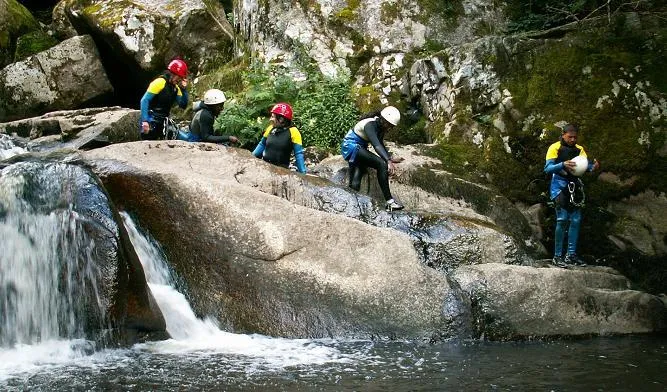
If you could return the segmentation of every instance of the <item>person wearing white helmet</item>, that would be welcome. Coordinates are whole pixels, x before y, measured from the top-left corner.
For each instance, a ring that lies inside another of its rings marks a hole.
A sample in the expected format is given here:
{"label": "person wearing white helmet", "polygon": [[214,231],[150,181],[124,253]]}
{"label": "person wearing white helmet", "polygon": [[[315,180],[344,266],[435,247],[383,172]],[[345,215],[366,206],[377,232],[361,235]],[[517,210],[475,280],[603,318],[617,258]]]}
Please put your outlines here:
{"label": "person wearing white helmet", "polygon": [[[578,177],[584,173],[578,167],[578,161],[587,157],[584,148],[577,143],[579,128],[577,124],[567,124],[563,129],[560,140],[554,143],[548,148],[544,170],[545,173],[551,175],[550,196],[556,210],[556,216],[557,220],[554,238],[555,246],[553,264],[562,268],[566,268],[570,265],[586,266],[585,262],[578,257],[576,253],[581,219],[581,210],[584,201],[583,184]],[[599,169],[599,163],[596,159],[587,163],[586,171],[593,171]],[[563,247],[567,228],[567,254],[563,258]]]}
{"label": "person wearing white helmet", "polygon": [[[397,125],[400,120],[400,113],[398,109],[392,106],[388,106],[378,112],[374,112],[363,116],[357,124],[346,134],[341,145],[341,154],[349,165],[349,187],[359,192],[363,176],[369,167],[376,170],[379,184],[386,202],[386,209],[391,210],[399,210],[405,207],[393,198],[389,186],[389,175],[395,172],[395,164],[400,162],[404,159],[393,157],[388,151],[384,144],[384,137],[386,132]],[[371,153],[368,148],[370,142],[377,154]]]}
{"label": "person wearing white helmet", "polygon": [[237,143],[238,139],[234,136],[228,135],[222,135],[218,136],[214,135],[214,130],[213,126],[216,117],[222,112],[226,98],[223,92],[218,89],[211,89],[205,92],[203,100],[195,103],[194,108],[195,113],[190,124],[190,133],[187,141],[198,142],[223,143]]}

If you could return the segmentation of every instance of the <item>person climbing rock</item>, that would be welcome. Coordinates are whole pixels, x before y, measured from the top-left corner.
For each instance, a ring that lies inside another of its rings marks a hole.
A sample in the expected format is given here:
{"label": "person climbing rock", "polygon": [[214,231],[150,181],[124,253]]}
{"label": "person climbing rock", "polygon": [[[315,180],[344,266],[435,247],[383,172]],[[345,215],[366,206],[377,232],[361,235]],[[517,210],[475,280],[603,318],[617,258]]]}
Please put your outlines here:
{"label": "person climbing rock", "polygon": [[[389,176],[395,172],[395,165],[404,159],[391,156],[384,144],[384,137],[387,131],[398,124],[400,120],[400,113],[398,109],[392,106],[387,106],[380,111],[367,114],[346,134],[341,145],[341,153],[343,157],[349,164],[349,187],[359,192],[362,179],[368,168],[376,169],[378,182],[386,202],[386,209],[391,210],[400,210],[405,207],[393,198],[389,185]],[[372,153],[367,149],[370,142],[377,154]]]}
{"label": "person climbing rock", "polygon": [[[550,198],[556,210],[555,248],[552,263],[558,267],[566,268],[570,265],[585,266],[585,262],[578,257],[576,252],[582,215],[582,209],[585,199],[585,194],[583,190],[583,183],[575,173],[579,174],[576,170],[576,157],[582,157],[587,158],[584,148],[577,144],[579,128],[576,124],[568,124],[563,129],[560,140],[550,145],[547,152],[544,172],[551,175],[550,192]],[[599,162],[595,160],[587,163],[586,171],[593,171],[599,169]],[[567,230],[567,253],[563,257],[563,247]]]}

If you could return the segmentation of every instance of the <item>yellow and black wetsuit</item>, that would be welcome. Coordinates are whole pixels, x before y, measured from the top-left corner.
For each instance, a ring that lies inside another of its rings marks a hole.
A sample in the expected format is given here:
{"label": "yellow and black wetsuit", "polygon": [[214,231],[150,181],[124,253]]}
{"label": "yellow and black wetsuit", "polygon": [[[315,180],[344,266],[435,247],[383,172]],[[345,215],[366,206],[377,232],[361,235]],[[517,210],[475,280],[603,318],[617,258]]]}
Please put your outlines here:
{"label": "yellow and black wetsuit", "polygon": [[165,73],[152,81],[148,87],[140,102],[141,113],[140,122],[140,126],[145,121],[151,123],[151,128],[148,134],[141,133],[142,139],[149,140],[154,140],[162,138],[162,134],[165,118],[169,117],[171,107],[176,103],[182,108],[186,108],[188,103],[188,95],[187,90],[169,82],[170,77],[170,73]]}
{"label": "yellow and black wetsuit", "polygon": [[253,152],[253,155],[273,164],[288,168],[292,151],[294,151],[297,168],[300,173],[306,173],[306,169],[301,135],[296,127],[285,128],[275,127],[269,125],[264,132],[261,140]]}

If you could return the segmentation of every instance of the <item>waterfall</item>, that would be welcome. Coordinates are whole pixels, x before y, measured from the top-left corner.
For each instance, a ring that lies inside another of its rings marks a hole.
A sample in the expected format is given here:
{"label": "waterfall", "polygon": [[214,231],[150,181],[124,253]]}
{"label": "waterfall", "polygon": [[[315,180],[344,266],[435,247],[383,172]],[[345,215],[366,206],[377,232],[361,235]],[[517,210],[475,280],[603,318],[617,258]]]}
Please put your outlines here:
{"label": "waterfall", "polygon": [[275,338],[259,335],[250,335],[236,334],[220,330],[218,324],[210,318],[198,319],[184,295],[176,290],[175,280],[167,265],[157,244],[141,234],[128,214],[120,212],[133,245],[144,269],[149,286],[166,322],[167,330],[173,338],[167,341],[150,343],[143,346],[154,352],[171,353],[182,353],[203,352],[238,355],[255,358],[270,368],[280,368],[302,364],[320,364],[332,362],[349,362],[351,358],[340,353],[336,348],[328,346],[325,342],[306,339],[289,339]]}
{"label": "waterfall", "polygon": [[[91,259],[94,248],[94,244],[83,227],[83,218],[72,208],[73,201],[66,198],[68,181],[75,182],[78,173],[65,165],[25,162],[12,165],[0,171],[0,275],[0,349],[23,344],[31,344],[61,339],[83,338],[86,323],[91,321],[91,314],[104,314],[97,290],[99,272]],[[90,312],[90,306],[97,306],[98,312]]]}

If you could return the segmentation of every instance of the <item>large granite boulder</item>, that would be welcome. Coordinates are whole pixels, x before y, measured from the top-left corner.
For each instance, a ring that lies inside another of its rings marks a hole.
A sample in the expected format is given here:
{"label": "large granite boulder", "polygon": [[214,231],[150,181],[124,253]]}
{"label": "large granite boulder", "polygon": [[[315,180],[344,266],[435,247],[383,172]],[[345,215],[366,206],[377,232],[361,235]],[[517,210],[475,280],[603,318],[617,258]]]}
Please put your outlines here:
{"label": "large granite boulder", "polygon": [[9,121],[43,114],[50,111],[83,107],[94,104],[100,101],[114,91],[106,75],[93,40],[90,36],[78,36],[65,41],[54,47],[30,57],[24,61],[13,63],[0,71],[0,121]]}
{"label": "large granite boulder", "polygon": [[473,266],[463,266],[453,273],[452,277],[469,296],[471,302],[475,335],[493,340],[525,338],[545,336],[577,336],[606,335],[663,331],[667,328],[667,307],[658,297],[632,289],[629,280],[609,268],[601,267],[578,268],[572,271],[554,268],[537,268],[496,264],[484,264]]}
{"label": "large granite boulder", "polygon": [[[152,75],[162,71],[173,56],[180,56],[188,62],[193,73],[210,63],[230,60],[233,35],[233,30],[227,19],[220,2],[191,0],[182,1],[168,0],[153,1],[137,0],[130,1],[108,0],[99,0],[84,2],[73,0],[64,0],[59,3],[54,11],[54,27],[65,35],[71,34],[72,27],[80,34],[91,34],[100,46],[100,50],[112,61],[124,63],[126,70]],[[126,77],[130,79],[136,75],[125,73]]]}
{"label": "large granite boulder", "polygon": [[[292,337],[382,337],[435,339],[444,337],[487,336],[495,340],[527,337],[664,331],[665,306],[657,297],[630,289],[627,279],[610,269],[566,270],[490,263],[494,257],[475,256],[467,263],[429,268],[418,252],[419,244],[410,233],[426,221],[421,215],[409,212],[389,214],[377,211],[377,203],[316,176],[296,174],[253,158],[247,151],[213,145],[172,141],[118,144],[85,152],[84,158],[101,177],[115,204],[135,216],[137,222],[158,240],[198,315],[215,317],[228,330]],[[579,317],[579,302],[595,304],[586,308],[587,317]],[[444,260],[452,247],[444,246],[436,257]],[[467,250],[478,246],[461,241],[455,244]],[[516,304],[521,301],[531,304],[531,313]],[[498,244],[488,245],[498,253],[506,252]],[[549,323],[567,327],[547,329]],[[453,219],[452,227],[464,227]]]}
{"label": "large granite boulder", "polygon": [[[115,145],[86,152],[84,156],[101,176],[106,187],[119,207],[136,216],[138,223],[149,231],[161,243],[171,265],[186,284],[189,297],[197,314],[214,316],[224,327],[240,332],[255,332],[277,336],[302,337],[364,337],[379,336],[423,338],[468,335],[467,306],[449,285],[445,276],[422,264],[408,235],[396,230],[374,227],[358,220],[305,207],[263,191],[255,183],[266,189],[285,181],[304,183],[306,179],[286,172],[274,177],[276,168],[252,157],[249,152],[204,144],[190,144],[183,142],[140,142]],[[293,189],[300,193],[304,186],[281,186],[277,189]]]}

